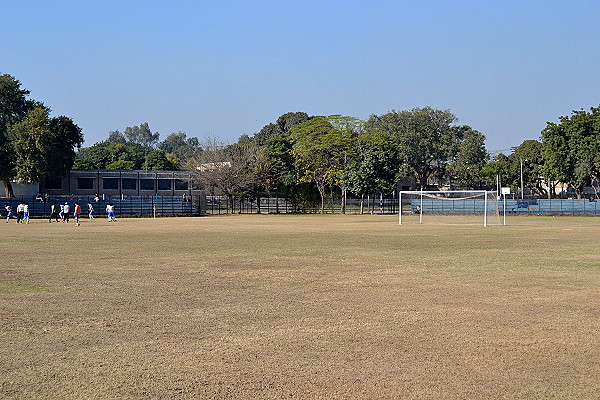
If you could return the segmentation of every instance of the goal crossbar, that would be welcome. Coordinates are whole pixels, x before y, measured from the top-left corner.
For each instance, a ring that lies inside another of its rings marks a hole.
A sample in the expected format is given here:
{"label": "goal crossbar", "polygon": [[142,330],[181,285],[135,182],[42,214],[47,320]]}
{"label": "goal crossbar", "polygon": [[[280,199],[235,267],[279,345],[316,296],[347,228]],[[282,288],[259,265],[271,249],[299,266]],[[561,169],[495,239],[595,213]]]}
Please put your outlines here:
{"label": "goal crossbar", "polygon": [[[419,219],[419,223],[422,224],[423,212],[423,198],[445,200],[460,200],[473,199],[480,196],[483,196],[483,215],[484,213],[483,223],[484,227],[488,225],[487,215],[488,213],[488,200],[491,194],[494,198],[499,199],[496,191],[476,190],[450,190],[448,191],[399,191],[399,224],[402,225],[402,199],[403,195],[408,196],[406,195],[417,196],[420,200],[420,204],[418,207]],[[447,197],[452,194],[462,194],[463,196],[457,198]],[[504,209],[504,223],[502,224],[506,225],[506,213]],[[503,201],[503,207],[505,207],[505,201]]]}

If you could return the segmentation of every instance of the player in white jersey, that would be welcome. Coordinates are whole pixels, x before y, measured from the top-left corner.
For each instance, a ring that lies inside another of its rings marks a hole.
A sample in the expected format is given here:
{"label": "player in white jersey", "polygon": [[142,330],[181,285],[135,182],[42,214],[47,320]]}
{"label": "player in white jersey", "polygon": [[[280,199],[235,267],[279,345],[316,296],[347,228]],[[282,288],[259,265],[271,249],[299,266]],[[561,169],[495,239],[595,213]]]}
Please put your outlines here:
{"label": "player in white jersey", "polygon": [[90,220],[93,220],[94,218],[94,214],[93,216],[94,210],[94,209],[91,203],[89,202],[87,203],[88,207],[88,216]]}
{"label": "player in white jersey", "polygon": [[116,221],[116,217],[114,211],[114,206],[112,203],[108,203],[106,209],[107,214],[108,216],[108,220],[109,222],[114,221]]}
{"label": "player in white jersey", "polygon": [[6,204],[5,203],[4,207],[7,213],[6,219],[6,223],[8,223],[10,218],[12,218],[10,217],[17,218],[12,215],[12,207],[10,205]]}
{"label": "player in white jersey", "polygon": [[27,202],[26,202],[24,203],[23,204],[23,219],[24,223],[29,224],[29,207]]}

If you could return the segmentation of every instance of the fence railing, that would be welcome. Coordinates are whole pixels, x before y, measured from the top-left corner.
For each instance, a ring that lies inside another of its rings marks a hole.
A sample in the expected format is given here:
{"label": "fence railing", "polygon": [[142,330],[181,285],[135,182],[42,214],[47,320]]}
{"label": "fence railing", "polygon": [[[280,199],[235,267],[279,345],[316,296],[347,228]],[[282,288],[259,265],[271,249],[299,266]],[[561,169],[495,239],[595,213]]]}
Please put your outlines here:
{"label": "fence railing", "polygon": [[[296,204],[284,198],[261,198],[259,202],[255,200],[234,200],[233,211],[231,205],[224,196],[206,196],[206,206],[203,210],[206,214],[213,215],[232,213],[241,214],[245,214],[262,213],[320,213],[320,204]],[[398,202],[397,199],[365,198],[363,205],[363,212],[377,214],[393,214],[397,213]],[[361,212],[360,199],[346,199],[345,213],[350,214],[357,214]],[[324,208],[324,213],[342,213],[342,208],[341,201],[327,202]]]}
{"label": "fence railing", "polygon": [[[263,198],[259,201],[235,200],[233,210],[225,197],[219,196],[195,196],[184,199],[177,196],[130,196],[122,198],[113,198],[107,197],[96,200],[94,196],[52,196],[42,199],[31,196],[23,196],[14,198],[0,198],[0,210],[5,217],[4,204],[11,205],[14,215],[19,202],[28,202],[30,216],[34,218],[49,218],[52,204],[56,204],[58,213],[60,204],[68,203],[73,211],[75,202],[79,201],[83,216],[87,214],[87,202],[91,203],[95,211],[95,215],[105,215],[106,206],[109,202],[114,205],[117,216],[154,216],[213,215],[233,213],[240,214],[271,213],[320,213],[320,204],[295,204],[284,198]],[[511,214],[569,215],[600,215],[600,201],[591,201],[587,199],[506,199],[506,213]],[[478,199],[452,205],[445,203],[433,204],[436,200],[424,200],[424,212],[443,214],[483,213],[483,200]],[[398,200],[394,198],[364,198],[362,213],[382,214],[396,214],[398,210]],[[361,210],[360,199],[346,199],[345,214],[359,214]],[[342,213],[342,206],[340,201],[326,203],[324,213]],[[504,208],[502,199],[488,202],[488,211],[497,208],[501,214]]]}
{"label": "fence railing", "polygon": [[107,196],[96,200],[95,196],[52,196],[44,198],[29,196],[22,196],[14,198],[4,198],[0,199],[1,210],[4,217],[4,205],[10,205],[15,216],[19,202],[27,202],[30,218],[49,218],[51,211],[51,207],[54,203],[58,214],[61,204],[69,204],[72,215],[76,201],[81,207],[82,215],[88,215],[88,202],[93,206],[95,216],[106,214],[106,206],[110,203],[114,204],[116,216],[152,216],[199,215],[198,199],[186,198],[185,200],[177,196],[132,196],[121,198],[112,198]]}
{"label": "fence railing", "polygon": [[600,215],[600,202],[586,199],[525,199],[521,200],[515,199],[492,199],[488,199],[486,204],[484,199],[409,199],[410,204],[409,211],[417,214],[422,206],[423,213],[436,214],[482,214],[486,209],[488,213],[499,212],[501,215],[505,209],[507,214],[564,215]]}

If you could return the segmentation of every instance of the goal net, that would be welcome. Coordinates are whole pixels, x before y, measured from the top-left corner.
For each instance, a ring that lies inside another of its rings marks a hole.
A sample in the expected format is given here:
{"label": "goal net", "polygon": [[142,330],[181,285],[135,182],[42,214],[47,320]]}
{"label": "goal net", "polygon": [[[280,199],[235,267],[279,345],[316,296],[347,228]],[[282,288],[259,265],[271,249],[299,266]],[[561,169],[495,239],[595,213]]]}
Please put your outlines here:
{"label": "goal net", "polygon": [[483,226],[505,224],[504,203],[496,191],[473,190],[469,191],[399,191],[399,221],[400,225],[407,223],[437,223],[448,224],[452,223],[463,224],[483,224]]}

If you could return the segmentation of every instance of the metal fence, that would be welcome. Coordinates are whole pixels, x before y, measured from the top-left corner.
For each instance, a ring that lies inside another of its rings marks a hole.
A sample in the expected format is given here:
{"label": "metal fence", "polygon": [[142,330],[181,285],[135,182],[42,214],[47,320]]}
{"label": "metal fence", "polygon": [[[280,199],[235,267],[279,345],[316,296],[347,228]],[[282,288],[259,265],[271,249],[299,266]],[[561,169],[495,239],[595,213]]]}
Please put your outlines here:
{"label": "metal fence", "polygon": [[505,209],[507,214],[561,215],[600,215],[600,203],[594,200],[584,199],[505,199],[488,199],[485,205],[485,199],[410,199],[410,211],[417,214],[421,206],[423,213],[434,214],[483,214],[485,208],[490,213],[496,211],[502,214]]}
{"label": "metal fence", "polygon": [[[320,203],[295,203],[285,198],[280,197],[262,198],[258,201],[242,200],[234,200],[233,211],[231,205],[224,196],[206,196],[206,204],[202,211],[210,215],[215,215],[231,213],[244,214],[262,213],[320,213]],[[373,198],[369,197],[364,199],[363,208],[363,213],[384,214],[397,214],[398,200],[393,198]],[[347,199],[345,206],[345,213],[350,214],[357,214],[361,212],[360,199]],[[333,202],[329,201],[325,203],[324,213],[342,213],[342,205],[340,199]]]}
{"label": "metal fence", "polygon": [[[87,203],[92,204],[96,215],[106,215],[106,207],[109,202],[114,205],[117,216],[181,216],[214,215],[233,213],[240,214],[271,213],[317,213],[321,211],[320,204],[296,204],[283,197],[264,198],[260,199],[260,207],[258,201],[235,200],[233,211],[225,196],[197,196],[184,198],[177,196],[149,196],[107,197],[96,200],[94,196],[51,196],[47,198],[28,196],[12,198],[0,198],[1,213],[5,217],[4,204],[12,206],[14,216],[18,203],[28,202],[30,216],[34,218],[49,218],[52,204],[56,204],[58,213],[60,204],[68,203],[73,211],[75,201],[79,202],[83,215],[87,214]],[[591,201],[587,199],[506,199],[506,212],[510,214],[567,215],[600,215],[600,201]],[[381,215],[398,213],[398,200],[394,198],[369,197],[364,199],[362,212]],[[445,203],[424,205],[424,211],[443,214],[462,213],[481,213],[483,209],[483,200],[479,199],[463,206],[449,205]],[[357,214],[361,212],[360,199],[346,199],[345,214]],[[329,201],[324,208],[324,213],[342,213],[341,201]],[[501,200],[490,200],[489,207],[498,209],[501,214],[504,206]],[[430,202],[437,200],[426,200]]]}
{"label": "metal fence", "polygon": [[200,215],[198,198],[184,198],[177,196],[132,196],[120,198],[112,198],[108,196],[97,199],[93,196],[52,196],[44,198],[29,196],[21,196],[14,198],[4,198],[0,199],[4,216],[4,205],[10,205],[15,216],[18,203],[24,202],[28,203],[29,215],[33,218],[49,218],[52,204],[56,204],[56,213],[60,210],[59,205],[66,203],[70,205],[71,213],[73,213],[75,201],[81,206],[82,214],[87,216],[88,210],[87,202],[91,204],[94,209],[94,215],[105,215],[108,203],[114,204],[116,216],[184,216]]}
{"label": "metal fence", "polygon": [[522,214],[557,215],[600,215],[600,202],[593,198],[591,199],[522,199],[524,200],[510,199],[506,199],[506,207],[507,213]]}

